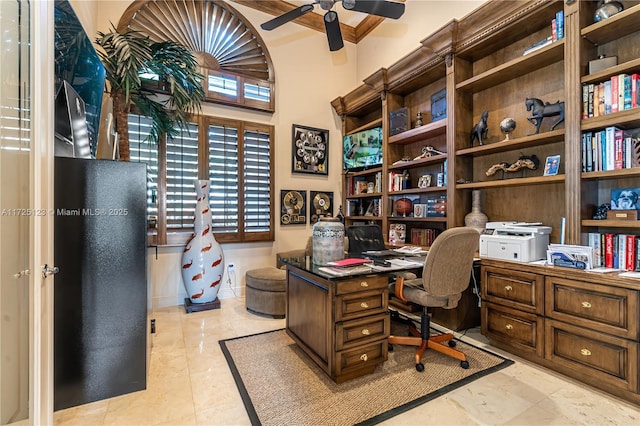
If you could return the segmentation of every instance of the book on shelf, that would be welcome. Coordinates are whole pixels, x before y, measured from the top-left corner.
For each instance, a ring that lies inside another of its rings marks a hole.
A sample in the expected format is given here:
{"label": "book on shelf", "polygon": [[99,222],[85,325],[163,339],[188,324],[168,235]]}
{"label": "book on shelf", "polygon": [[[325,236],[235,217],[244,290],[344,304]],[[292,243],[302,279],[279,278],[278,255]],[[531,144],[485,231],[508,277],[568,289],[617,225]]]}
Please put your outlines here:
{"label": "book on shelf", "polygon": [[560,40],[564,38],[564,10],[560,10],[556,13],[555,17],[556,39]]}
{"label": "book on shelf", "polygon": [[630,74],[623,73],[612,76],[607,80],[597,83],[586,83],[582,85],[582,117],[583,119],[605,115],[640,107],[640,74],[636,73]]}
{"label": "book on shelf", "polygon": [[624,234],[602,233],[593,232],[588,234],[588,244],[593,251],[593,266],[598,267],[611,268],[629,271],[640,271],[640,236],[629,234]]}
{"label": "book on shelf", "polygon": [[548,37],[537,42],[533,44],[524,50],[523,55],[526,55],[533,52],[538,50],[546,46],[551,44],[553,42],[553,38],[552,36],[548,36]]}

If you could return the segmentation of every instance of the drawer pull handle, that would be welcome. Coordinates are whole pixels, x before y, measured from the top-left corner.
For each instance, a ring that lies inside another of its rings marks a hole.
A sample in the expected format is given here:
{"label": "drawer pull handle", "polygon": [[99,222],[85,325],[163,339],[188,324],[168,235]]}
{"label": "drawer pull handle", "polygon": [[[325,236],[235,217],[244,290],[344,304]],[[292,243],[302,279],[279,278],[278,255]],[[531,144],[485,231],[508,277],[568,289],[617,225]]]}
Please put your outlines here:
{"label": "drawer pull handle", "polygon": [[364,355],[363,353],[360,357],[361,360],[365,362],[368,360],[368,357],[366,353]]}
{"label": "drawer pull handle", "polygon": [[361,281],[360,285],[361,287],[365,287],[365,288],[369,286],[367,281]]}
{"label": "drawer pull handle", "polygon": [[514,328],[513,325],[509,324],[506,324],[505,328],[508,330],[512,330]]}
{"label": "drawer pull handle", "polygon": [[513,289],[513,287],[509,285],[507,285],[504,287],[505,291],[512,291]]}
{"label": "drawer pull handle", "polygon": [[368,329],[364,329],[360,332],[364,335],[370,335],[370,331]]}
{"label": "drawer pull handle", "polygon": [[584,348],[580,350],[581,355],[586,356],[591,356],[591,354],[592,354],[590,350],[586,349],[585,350]]}
{"label": "drawer pull handle", "polygon": [[590,308],[592,307],[591,303],[584,301],[586,302],[582,302],[581,304],[583,308]]}
{"label": "drawer pull handle", "polygon": [[359,305],[363,308],[367,308],[370,306],[365,302],[363,302]]}

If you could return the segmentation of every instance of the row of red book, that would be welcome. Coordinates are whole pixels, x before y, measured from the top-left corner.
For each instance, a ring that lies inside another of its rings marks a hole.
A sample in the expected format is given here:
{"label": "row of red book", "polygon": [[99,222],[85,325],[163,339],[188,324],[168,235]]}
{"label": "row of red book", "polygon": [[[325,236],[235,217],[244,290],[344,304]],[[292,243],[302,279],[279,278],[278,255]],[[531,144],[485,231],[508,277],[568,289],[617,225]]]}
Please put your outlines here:
{"label": "row of red book", "polygon": [[440,231],[436,229],[426,228],[412,228],[411,231],[411,244],[419,246],[423,246],[430,247]]}
{"label": "row of red book", "polygon": [[640,106],[640,92],[639,88],[640,74],[636,73],[632,74],[627,74],[623,73],[613,76],[608,80],[598,83],[590,83],[582,85],[583,107],[582,118],[585,119],[609,114],[634,108]]}
{"label": "row of red book", "polygon": [[631,136],[631,133],[615,127],[611,126],[601,130],[582,134],[582,172],[618,170],[640,166],[640,140]]}
{"label": "row of red book", "polygon": [[593,267],[602,267],[613,268],[630,271],[640,271],[640,236],[628,234],[596,233],[588,233],[588,245],[593,248],[594,252]]}

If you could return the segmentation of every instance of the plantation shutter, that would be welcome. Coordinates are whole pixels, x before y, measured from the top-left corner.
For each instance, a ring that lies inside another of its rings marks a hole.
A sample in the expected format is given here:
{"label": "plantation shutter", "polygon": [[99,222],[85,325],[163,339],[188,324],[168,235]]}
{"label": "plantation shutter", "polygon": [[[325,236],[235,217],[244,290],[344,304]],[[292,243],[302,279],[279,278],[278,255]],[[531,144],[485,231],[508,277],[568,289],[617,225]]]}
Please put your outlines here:
{"label": "plantation shutter", "polygon": [[211,182],[210,197],[210,205],[213,221],[212,228],[214,233],[239,233],[239,190],[238,183],[239,177],[238,128],[234,126],[218,125],[210,125],[208,137],[209,143],[209,178]]}
{"label": "plantation shutter", "polygon": [[149,117],[133,114],[129,114],[128,118],[129,134],[130,158],[130,162],[141,162],[147,164],[147,216],[157,216],[158,212],[157,203],[158,177],[158,145],[149,141],[148,137],[151,131],[152,121]]}
{"label": "plantation shutter", "polygon": [[166,162],[167,166],[166,181],[167,198],[166,203],[167,229],[188,228],[193,226],[194,211],[196,203],[196,195],[194,181],[198,179],[198,125],[190,122],[186,129],[179,129],[178,135],[167,137]]}
{"label": "plantation shutter", "polygon": [[271,227],[272,204],[271,199],[271,147],[270,134],[266,132],[250,130],[245,130],[244,137],[244,231],[248,233],[263,232],[269,232]]}

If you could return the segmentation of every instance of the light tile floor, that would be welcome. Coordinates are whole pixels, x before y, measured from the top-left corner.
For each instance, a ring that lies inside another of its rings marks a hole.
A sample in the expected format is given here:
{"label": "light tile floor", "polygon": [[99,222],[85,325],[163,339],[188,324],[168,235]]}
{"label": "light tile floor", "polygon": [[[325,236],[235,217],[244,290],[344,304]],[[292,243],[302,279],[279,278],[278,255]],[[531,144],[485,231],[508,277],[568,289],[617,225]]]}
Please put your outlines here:
{"label": "light tile floor", "polygon": [[[186,314],[183,307],[164,308],[154,311],[157,331],[153,338],[148,383],[146,390],[56,412],[54,418],[55,425],[246,425],[250,423],[239,394],[218,342],[223,339],[283,328],[286,321],[270,319],[248,313],[245,308],[243,297],[223,299],[221,309],[205,312]],[[514,365],[495,373],[491,374],[391,419],[383,424],[395,425],[640,425],[640,407],[630,404],[552,372],[497,350],[495,351],[517,361]],[[488,345],[477,329],[471,329],[464,338],[476,339],[476,344],[495,350]]]}

